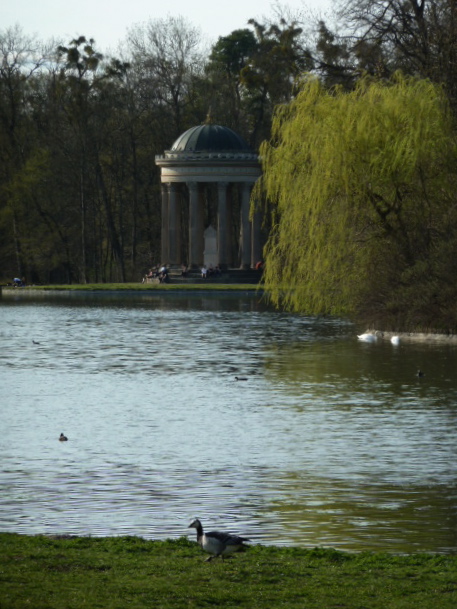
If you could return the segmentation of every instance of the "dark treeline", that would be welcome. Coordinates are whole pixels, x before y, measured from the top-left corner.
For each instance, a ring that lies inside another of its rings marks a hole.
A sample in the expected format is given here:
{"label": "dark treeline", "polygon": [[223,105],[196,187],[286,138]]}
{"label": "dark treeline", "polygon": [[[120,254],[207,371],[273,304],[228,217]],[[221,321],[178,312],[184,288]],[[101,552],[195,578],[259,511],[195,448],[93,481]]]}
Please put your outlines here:
{"label": "dark treeline", "polygon": [[386,79],[398,69],[443,83],[454,111],[457,106],[457,10],[455,0],[345,0],[338,9],[338,27],[279,14],[266,24],[253,21],[203,50],[199,30],[181,18],[156,19],[130,30],[118,57],[104,55],[94,41],[81,37],[66,44],[44,44],[26,35],[18,25],[0,32],[0,256],[2,280],[23,276],[32,283],[118,282],[139,280],[145,268],[160,261],[160,172],[153,161],[185,130],[206,120],[209,112],[214,121],[237,130],[256,151],[262,141],[269,138],[274,107],[293,100],[301,73],[315,72],[327,88],[338,84],[349,91],[364,74]]}

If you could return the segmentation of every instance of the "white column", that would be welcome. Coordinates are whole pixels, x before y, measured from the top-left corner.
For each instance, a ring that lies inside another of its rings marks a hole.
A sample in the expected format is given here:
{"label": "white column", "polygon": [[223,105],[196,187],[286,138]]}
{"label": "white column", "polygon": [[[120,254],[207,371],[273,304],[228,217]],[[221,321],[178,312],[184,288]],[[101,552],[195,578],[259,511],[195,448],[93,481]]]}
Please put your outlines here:
{"label": "white column", "polygon": [[218,225],[217,229],[218,251],[218,262],[221,268],[227,268],[228,264],[228,254],[227,231],[227,188],[228,184],[225,182],[218,182]]}
{"label": "white column", "polygon": [[179,184],[175,183],[170,183],[169,202],[168,229],[169,241],[169,257],[168,261],[162,261],[171,265],[177,265],[181,264],[180,245],[180,231],[181,227],[180,216],[180,202],[178,198],[179,192]]}
{"label": "white column", "polygon": [[249,269],[251,265],[251,228],[249,216],[250,208],[250,200],[251,186],[248,182],[242,185],[241,214],[241,269]]}
{"label": "white column", "polygon": [[198,182],[188,182],[187,184],[189,192],[189,253],[188,264],[190,268],[197,268],[203,264],[203,243],[204,239],[203,228],[203,216],[201,203],[199,199]]}
{"label": "white column", "polygon": [[161,263],[168,263],[169,257],[169,227],[168,229],[169,215],[169,184],[167,183],[161,183],[161,211],[162,215],[161,222]]}

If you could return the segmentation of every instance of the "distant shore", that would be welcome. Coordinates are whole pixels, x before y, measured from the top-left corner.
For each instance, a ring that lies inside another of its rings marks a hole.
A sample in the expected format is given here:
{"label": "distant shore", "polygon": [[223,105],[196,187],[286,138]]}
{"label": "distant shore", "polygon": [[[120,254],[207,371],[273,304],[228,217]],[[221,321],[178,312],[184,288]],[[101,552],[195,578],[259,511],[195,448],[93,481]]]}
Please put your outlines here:
{"label": "distant shore", "polygon": [[[220,292],[236,294],[246,293],[263,295],[264,291],[260,284],[236,284],[211,282],[210,279],[206,282],[196,283],[165,283],[161,284],[123,283],[54,285],[27,286],[23,287],[0,286],[0,294],[7,297],[47,295],[62,295],[72,293],[117,293],[125,295],[129,292],[136,293],[153,293],[176,292],[184,293],[201,292]],[[457,344],[457,334],[449,334],[429,332],[402,332],[384,331],[373,329],[367,329],[364,333],[370,333],[376,336],[378,340],[385,340],[390,341],[392,337],[399,336],[400,342],[413,342],[451,344]]]}

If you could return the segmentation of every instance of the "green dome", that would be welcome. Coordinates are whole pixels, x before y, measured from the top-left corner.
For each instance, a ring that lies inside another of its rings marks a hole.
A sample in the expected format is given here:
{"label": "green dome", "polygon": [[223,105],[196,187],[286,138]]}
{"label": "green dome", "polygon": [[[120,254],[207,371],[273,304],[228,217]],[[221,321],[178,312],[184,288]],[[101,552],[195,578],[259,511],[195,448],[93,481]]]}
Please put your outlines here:
{"label": "green dome", "polygon": [[228,127],[212,124],[205,124],[199,126],[193,127],[182,134],[172,145],[171,152],[182,152],[186,151],[191,152],[251,152],[250,148],[241,136]]}

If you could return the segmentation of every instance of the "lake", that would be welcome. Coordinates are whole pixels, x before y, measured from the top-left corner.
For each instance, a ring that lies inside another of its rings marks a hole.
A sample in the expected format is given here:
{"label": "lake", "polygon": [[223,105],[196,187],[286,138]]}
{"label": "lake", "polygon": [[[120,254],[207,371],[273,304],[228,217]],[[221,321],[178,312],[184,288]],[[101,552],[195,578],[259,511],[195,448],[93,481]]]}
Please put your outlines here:
{"label": "lake", "polygon": [[[457,349],[454,345],[404,342],[397,346],[384,339],[370,345],[356,339],[363,330],[344,320],[309,317],[275,311],[254,294],[201,293],[68,295],[56,299],[49,295],[34,299],[19,296],[0,299],[0,363],[2,432],[0,436],[0,530],[29,534],[63,534],[99,536],[136,535],[152,540],[195,535],[187,526],[196,515],[208,530],[217,528],[248,536],[254,543],[308,547],[332,547],[347,551],[431,552],[448,553],[457,551]],[[68,442],[58,442],[60,432],[68,435]],[[419,368],[426,373],[422,379],[415,375]]]}

